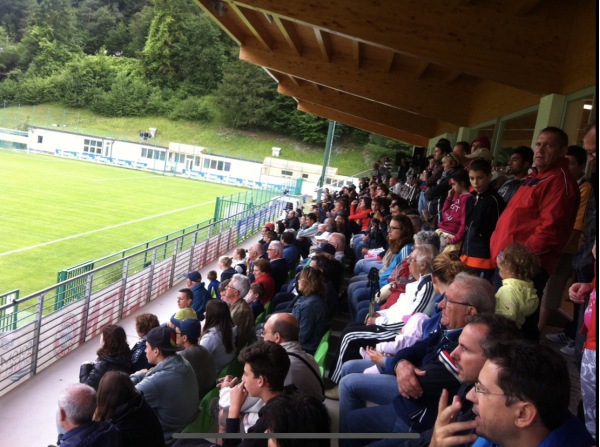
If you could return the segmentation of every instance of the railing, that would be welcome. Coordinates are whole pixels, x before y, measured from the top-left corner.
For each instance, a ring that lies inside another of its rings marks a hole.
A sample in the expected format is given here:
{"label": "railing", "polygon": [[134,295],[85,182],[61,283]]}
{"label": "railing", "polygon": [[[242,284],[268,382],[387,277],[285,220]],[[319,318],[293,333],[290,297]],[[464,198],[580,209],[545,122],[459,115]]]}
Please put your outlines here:
{"label": "railing", "polygon": [[[0,315],[10,315],[10,324],[5,325],[8,332],[0,334],[0,396],[49,366],[99,333],[102,327],[119,321],[168,290],[178,281],[181,274],[194,269],[200,269],[258,231],[265,222],[277,220],[282,217],[288,197],[274,199],[262,206],[247,210],[148,248],[93,268],[65,281],[30,295],[0,306]],[[61,296],[64,302],[66,290],[77,290],[70,297],[72,301],[55,311],[55,304]]]}

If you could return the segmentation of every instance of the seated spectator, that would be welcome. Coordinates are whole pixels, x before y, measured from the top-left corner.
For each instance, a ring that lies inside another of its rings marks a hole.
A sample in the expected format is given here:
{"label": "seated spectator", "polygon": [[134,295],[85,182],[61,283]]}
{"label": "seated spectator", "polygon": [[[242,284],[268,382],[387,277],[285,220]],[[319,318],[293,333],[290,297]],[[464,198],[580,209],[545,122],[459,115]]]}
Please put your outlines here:
{"label": "seated spectator", "polygon": [[100,346],[97,352],[97,359],[93,362],[87,362],[82,364],[80,368],[79,379],[80,383],[83,383],[97,389],[102,376],[109,371],[122,371],[128,374],[132,372],[131,353],[130,349],[127,343],[127,338],[124,329],[117,325],[108,325],[101,330]]}
{"label": "seated spectator", "polygon": [[230,279],[236,272],[235,268],[231,265],[233,265],[233,258],[226,256],[222,256],[219,258],[218,265],[219,269],[222,270],[221,276],[220,277],[220,281],[225,281],[223,280]]}
{"label": "seated spectator", "polygon": [[177,304],[179,309],[176,313],[171,316],[170,321],[166,324],[172,328],[174,327],[173,320],[181,320],[189,318],[197,318],[197,314],[191,306],[193,301],[193,294],[192,290],[188,288],[178,290],[177,300]]}
{"label": "seated spectator", "polygon": [[175,330],[176,336],[177,347],[184,350],[181,350],[177,353],[187,360],[193,368],[198,385],[199,395],[199,399],[202,399],[206,393],[212,389],[217,378],[215,365],[211,355],[206,348],[197,344],[200,337],[200,322],[196,319],[185,319],[177,322]]}
{"label": "seated spectator", "polygon": [[302,295],[298,297],[294,305],[291,313],[299,320],[300,329],[299,340],[304,350],[310,354],[314,354],[325,332],[329,329],[330,323],[327,316],[326,293],[326,289],[323,280],[323,276],[321,272],[311,267],[307,267],[300,274],[298,281],[298,288]]}
{"label": "seated spectator", "polygon": [[[138,371],[130,376],[138,392],[142,393],[146,401],[155,412],[160,422],[164,435],[165,442],[171,442],[173,432],[179,432],[186,426],[194,420],[198,413],[199,401],[199,395],[197,381],[192,367],[184,358],[176,354],[177,347],[175,330],[167,326],[160,326],[148,332],[146,354],[150,363],[155,365],[152,369]],[[210,303],[222,303],[216,300],[211,300]]]}
{"label": "seated spectator", "polygon": [[363,323],[350,323],[344,330],[338,352],[336,354],[330,370],[330,379],[337,384],[341,378],[343,364],[348,360],[360,358],[360,347],[373,346],[377,343],[394,340],[406,322],[402,317],[411,315],[416,312],[428,311],[427,315],[430,316],[434,308],[433,298],[435,291],[432,280],[431,265],[435,252],[433,247],[428,245],[419,245],[410,255],[410,271],[417,281],[407,284],[406,291],[391,308],[366,317]]}
{"label": "seated spectator", "polygon": [[346,239],[344,234],[336,232],[332,232],[329,237],[327,241],[330,244],[335,247],[335,252],[334,257],[337,261],[341,262],[344,267],[348,261],[345,258],[346,243]]}
{"label": "seated spectator", "polygon": [[285,222],[286,228],[291,229],[298,231],[300,227],[300,222],[297,216],[297,212],[293,210],[289,210],[287,214],[285,220]]}
{"label": "seated spectator", "polygon": [[[154,411],[148,404],[141,393],[136,390],[129,376],[123,372],[111,371],[104,375],[100,382],[97,394],[97,405],[94,417],[94,421],[111,421],[120,431],[125,446],[163,447],[165,443],[160,422]],[[195,321],[199,325],[198,320],[188,320]]]}
{"label": "seated spectator", "polygon": [[520,329],[526,317],[534,313],[538,306],[539,300],[533,283],[533,279],[540,269],[539,257],[523,244],[516,242],[508,245],[497,257],[496,261],[502,281],[502,287],[496,291],[496,312],[514,320]]}
{"label": "seated spectator", "polygon": [[124,445],[118,428],[111,421],[94,422],[93,417],[96,407],[96,391],[90,386],[83,384],[71,384],[66,386],[59,396],[58,403],[57,425],[59,429],[58,444],[62,447],[102,447],[106,446],[119,447]]}
{"label": "seated spectator", "polygon": [[220,296],[219,288],[220,282],[217,278],[218,278],[217,272],[214,270],[210,270],[207,275],[207,279],[210,281],[208,285],[207,290],[211,298],[221,299]]}
{"label": "seated spectator", "polygon": [[300,241],[303,237],[304,238],[310,241],[310,245],[314,245],[315,243],[314,237],[318,230],[319,220],[313,211],[305,216],[304,223],[301,228],[297,233],[297,237]]}
{"label": "seated spectator", "polygon": [[140,339],[131,350],[132,371],[138,371],[142,369],[147,369],[151,367],[147,360],[145,351],[146,349],[146,334],[153,328],[159,326],[159,321],[155,314],[148,313],[139,314],[135,319],[135,325],[136,331]]}
{"label": "seated spectator", "polygon": [[[264,300],[265,290],[263,284],[256,282],[258,283],[251,284],[249,293],[246,295],[245,299],[250,306],[253,314],[255,320],[265,309],[262,303],[263,298]],[[280,294],[276,294],[276,296]]]}
{"label": "seated spectator", "polygon": [[247,271],[247,275],[251,283],[254,282],[255,278],[253,273],[255,261],[259,259],[268,259],[267,255],[264,250],[263,245],[259,243],[251,245],[248,251],[248,255],[246,258]]}
{"label": "seated spectator", "polygon": [[458,170],[462,168],[460,161],[459,156],[453,152],[450,152],[442,157],[442,163],[443,169],[441,175],[437,181],[426,190],[425,197],[427,205],[426,208],[432,218],[432,222],[435,228],[439,222],[439,221],[444,202],[450,189],[450,179]]}
{"label": "seated spectator", "polygon": [[[446,329],[435,331],[427,338],[399,351],[385,366],[381,376],[371,376],[366,379],[377,379],[377,395],[370,399],[380,406],[365,408],[365,401],[357,396],[365,396],[365,386],[373,387],[372,383],[357,384],[353,381],[363,379],[365,374],[349,374],[342,379],[340,385],[340,432],[419,432],[431,428],[435,420],[440,393],[444,387],[452,394],[456,393],[460,387],[459,376],[449,360],[449,353],[459,345],[458,339],[467,323],[468,317],[481,313],[493,313],[495,306],[495,300],[491,284],[483,279],[459,273],[447,290],[444,299],[440,304],[442,311],[441,325]],[[401,394],[395,394],[398,389]]]}
{"label": "seated spectator", "polygon": [[[379,288],[384,287],[388,282],[388,278],[396,266],[402,263],[403,259],[411,253],[413,246],[412,241],[414,233],[413,227],[411,221],[403,215],[392,218],[389,228],[390,232],[388,238],[390,246],[383,258],[383,264],[379,274]],[[366,280],[362,280],[351,282],[347,290],[348,300],[348,305],[352,321],[356,321],[357,310],[358,302],[371,299],[371,288]]]}
{"label": "seated spectator", "polygon": [[283,249],[282,255],[286,262],[286,267],[288,272],[293,270],[297,265],[300,258],[300,254],[296,245],[295,233],[290,231],[285,231],[281,237],[281,242]]}
{"label": "seated spectator", "polygon": [[[327,318],[330,319],[337,313],[339,305],[338,302],[338,297],[340,282],[343,278],[343,273],[341,269],[341,265],[332,259],[329,258],[322,253],[316,253],[311,259],[309,266],[318,270],[322,273],[326,291]],[[336,282],[332,281],[332,278],[337,278]],[[334,247],[330,246],[332,251]]]}
{"label": "seated spectator", "polygon": [[[290,362],[290,368],[286,377],[284,385],[293,385],[300,391],[320,402],[324,400],[324,386],[321,379],[318,365],[312,356],[303,351],[298,340],[299,326],[297,319],[288,313],[277,313],[270,316],[267,320],[262,331],[262,337],[265,342],[271,342],[281,345],[288,354]],[[240,381],[232,376],[227,376],[219,380],[220,396],[219,402],[220,410],[219,422],[223,429],[229,405],[229,396],[230,388]],[[251,412],[256,413],[265,405],[260,399],[248,397],[240,411],[245,414]],[[244,416],[244,420],[254,421],[258,418],[258,414]]]}
{"label": "seated spectator", "polygon": [[275,293],[280,291],[281,287],[287,282],[289,269],[287,267],[287,263],[283,256],[283,247],[280,241],[274,241],[269,244],[267,255],[271,265],[270,274],[274,281],[275,285]]}
{"label": "seated spectator", "polygon": [[231,318],[236,328],[237,333],[236,344],[236,351],[239,352],[248,342],[252,335],[255,318],[253,314],[252,310],[244,298],[247,296],[250,286],[248,278],[240,274],[235,274],[230,280],[222,297],[229,307]]}
{"label": "seated spectator", "polygon": [[[284,391],[284,382],[290,366],[290,360],[284,348],[272,342],[260,342],[245,348],[239,354],[239,360],[244,363],[244,371],[242,381],[231,389],[229,414],[226,420],[226,433],[239,433],[241,429],[241,409],[247,397],[251,396],[259,398],[266,404],[253,426],[248,429],[248,433],[264,433],[267,428],[264,420],[261,416],[267,409]],[[222,444],[226,447],[241,446],[267,447],[267,439],[254,440],[246,439],[241,441],[234,439],[224,439]]]}
{"label": "seated spectator", "polygon": [[191,307],[196,313],[197,317],[201,322],[204,318],[204,314],[207,302],[210,298],[210,294],[205,287],[201,275],[198,271],[193,271],[181,276],[186,278],[186,284],[187,288],[191,289],[193,296]]}
{"label": "seated spectator", "polygon": [[237,329],[233,322],[228,305],[223,301],[215,300],[211,300],[207,306],[206,320],[202,332],[202,336],[200,340],[200,345],[206,348],[210,353],[213,359],[215,365],[216,373],[219,374],[223,368],[235,358],[236,352],[236,345]]}
{"label": "seated spectator", "polygon": [[[289,394],[284,394],[265,410],[262,416],[269,433],[330,433],[330,420],[327,408],[322,402],[301,392]],[[321,438],[312,438],[307,439],[291,438],[278,439],[273,437],[268,444],[273,447],[330,447],[330,441],[327,437]]]}
{"label": "seated spectator", "polygon": [[473,410],[476,415],[476,432],[480,437],[473,445],[478,447],[495,446],[560,446],[587,447],[596,443],[579,420],[569,412],[571,386],[566,362],[550,348],[536,344],[521,341],[509,343],[499,343],[492,350],[479,374],[478,382],[466,397],[473,402]]}
{"label": "seated spectator", "polygon": [[237,273],[241,274],[246,275],[247,271],[246,259],[246,250],[242,248],[237,248],[234,252],[233,259],[235,262],[234,270],[235,269]]}
{"label": "seated spectator", "polygon": [[257,282],[262,283],[265,289],[265,293],[264,297],[262,301],[263,306],[266,306],[271,300],[276,292],[274,279],[271,275],[271,264],[268,260],[264,259],[258,259],[254,264],[254,269],[253,273],[255,278],[253,283]]}

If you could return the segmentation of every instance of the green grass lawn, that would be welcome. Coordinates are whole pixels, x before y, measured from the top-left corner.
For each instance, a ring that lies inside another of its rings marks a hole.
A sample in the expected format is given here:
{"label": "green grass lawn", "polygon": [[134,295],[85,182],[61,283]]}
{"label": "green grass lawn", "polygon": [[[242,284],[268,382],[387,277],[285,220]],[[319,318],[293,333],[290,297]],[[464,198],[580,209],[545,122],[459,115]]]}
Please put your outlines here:
{"label": "green grass lawn", "polygon": [[58,271],[78,264],[105,256],[213,217],[215,197],[236,193],[243,190],[228,186],[160,175],[50,156],[34,155],[0,150],[0,207],[2,211],[0,229],[0,293],[17,288],[21,290],[21,297],[54,284]]}
{"label": "green grass lawn", "polygon": [[[151,127],[158,129],[157,137],[149,141],[159,146],[167,147],[170,141],[207,147],[210,153],[262,162],[265,157],[271,157],[271,147],[282,147],[281,158],[322,165],[324,154],[324,146],[308,145],[299,141],[270,133],[241,131],[225,128],[213,123],[207,124],[184,121],[174,121],[161,117],[149,117],[113,118],[98,116],[87,110],[81,109],[70,109],[54,105],[39,105],[0,108],[0,127],[26,130],[28,126],[50,127],[55,123],[67,131],[131,141],[139,141],[139,130],[146,130]],[[333,144],[330,166],[337,167],[340,175],[354,175],[369,168],[376,159],[383,155],[394,155],[379,147],[360,147],[352,148]]]}

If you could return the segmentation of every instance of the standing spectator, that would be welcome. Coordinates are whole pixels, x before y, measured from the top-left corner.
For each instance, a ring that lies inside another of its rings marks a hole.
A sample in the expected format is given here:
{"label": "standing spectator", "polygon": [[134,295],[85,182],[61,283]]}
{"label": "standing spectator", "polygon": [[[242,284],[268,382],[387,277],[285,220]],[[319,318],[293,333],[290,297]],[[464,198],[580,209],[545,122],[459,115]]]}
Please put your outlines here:
{"label": "standing spectator", "polygon": [[[586,427],[591,435],[596,439],[597,435],[596,429],[597,421],[597,326],[598,322],[597,309],[597,279],[595,276],[591,283],[576,283],[571,286],[569,290],[569,298],[575,303],[582,304],[587,300],[588,304],[583,317],[583,326],[582,331],[587,334],[586,340],[584,346],[580,372],[580,379],[583,405]],[[596,258],[596,243],[594,243],[592,250],[594,258]]]}
{"label": "standing spectator", "polygon": [[210,294],[206,289],[202,280],[201,274],[197,271],[193,271],[181,276],[186,278],[186,287],[192,290],[193,298],[191,305],[192,309],[196,312],[197,317],[201,322],[204,318],[204,314],[207,302],[210,298]]}
{"label": "standing spectator", "polygon": [[585,172],[587,157],[586,151],[581,146],[568,146],[566,157],[568,161],[569,171],[578,184],[580,196],[580,201],[574,226],[557,264],[555,272],[551,275],[547,283],[542,296],[538,328],[541,333],[553,314],[560,306],[563,293],[573,272],[572,260],[579,248],[582,235],[585,229],[586,212],[590,196],[593,197],[591,184],[585,179]]}
{"label": "standing spectator", "polygon": [[455,172],[461,168],[460,159],[455,153],[449,152],[443,156],[442,161],[443,169],[441,175],[435,184],[430,185],[426,191],[425,196],[429,213],[432,218],[433,227],[437,227],[444,202],[451,187],[450,184],[450,179]]}
{"label": "standing spectator", "polygon": [[196,319],[179,320],[175,327],[177,348],[184,348],[177,353],[189,362],[194,371],[198,386],[199,394],[199,399],[203,398],[205,394],[213,388],[217,377],[214,362],[208,350],[202,346],[198,345],[198,341],[200,337],[200,322]]}
{"label": "standing spectator", "polygon": [[490,239],[499,218],[505,207],[504,201],[491,186],[492,175],[490,162],[483,159],[477,159],[472,161],[469,167],[469,179],[474,190],[467,203],[466,232],[462,249],[463,254],[461,258],[462,262],[473,269],[476,275],[491,281],[494,273],[495,264],[490,252]]}
{"label": "standing spectator", "polygon": [[445,252],[456,251],[461,249],[464,236],[466,229],[466,215],[467,202],[471,195],[469,191],[469,177],[467,171],[460,169],[450,177],[450,182],[451,188],[444,202],[441,214],[441,218],[436,232],[440,237],[440,251]]}
{"label": "standing spectator", "polygon": [[97,405],[94,417],[94,421],[111,421],[120,431],[125,446],[165,447],[162,428],[154,411],[148,404],[142,394],[138,392],[127,374],[117,371],[111,371],[104,375],[100,382],[97,394]]}
{"label": "standing spectator", "polygon": [[109,421],[93,422],[93,416],[96,409],[96,391],[91,387],[84,384],[70,384],[59,394],[58,405],[57,424],[59,428],[58,444],[62,447],[120,447],[124,445],[118,428]]}
{"label": "standing spectator", "polygon": [[[175,330],[167,326],[160,326],[148,332],[146,354],[150,363],[155,365],[152,369],[138,371],[130,376],[138,392],[142,393],[147,402],[155,412],[160,422],[164,435],[165,442],[171,442],[173,432],[179,432],[187,425],[193,421],[198,412],[199,400],[198,386],[194,372],[190,364],[182,357],[176,354],[177,347]],[[210,303],[222,303],[212,299]]]}
{"label": "standing spectator", "polygon": [[[579,203],[579,192],[576,182],[568,170],[568,161],[565,157],[568,145],[568,137],[564,131],[555,127],[548,127],[541,131],[535,144],[534,159],[538,173],[527,179],[514,195],[498,222],[491,238],[491,255],[493,259],[510,243],[516,241],[524,243],[529,249],[540,257],[542,270],[534,282],[539,297],[542,293],[549,276],[554,272],[556,265],[566,241],[565,235],[572,230]],[[537,327],[539,319],[539,312],[535,312],[525,323],[528,338],[539,339],[539,331]]]}
{"label": "standing spectator", "polygon": [[529,171],[533,164],[533,151],[530,147],[524,146],[518,146],[511,154],[506,171],[507,174],[513,177],[505,181],[498,190],[499,195],[502,197],[507,204],[512,198],[515,193],[529,174]]}
{"label": "standing spectator", "polygon": [[97,352],[97,359],[93,362],[87,362],[82,364],[80,368],[79,379],[80,383],[83,383],[97,389],[102,376],[109,371],[122,371],[128,373],[132,373],[131,352],[127,342],[127,338],[124,329],[117,325],[108,325],[101,330],[100,346]]}
{"label": "standing spectator", "polygon": [[151,367],[146,357],[146,337],[148,332],[153,328],[159,326],[159,321],[155,314],[143,313],[135,317],[135,325],[136,331],[140,339],[131,350],[132,371],[138,371],[142,369],[147,369]]}

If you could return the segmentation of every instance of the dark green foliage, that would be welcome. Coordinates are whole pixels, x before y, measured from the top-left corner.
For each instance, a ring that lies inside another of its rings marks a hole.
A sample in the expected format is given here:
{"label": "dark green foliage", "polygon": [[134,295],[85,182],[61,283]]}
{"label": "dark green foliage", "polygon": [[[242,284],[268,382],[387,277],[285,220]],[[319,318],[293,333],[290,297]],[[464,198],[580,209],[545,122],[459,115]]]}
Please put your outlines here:
{"label": "dark green foliage", "polygon": [[170,119],[177,120],[185,120],[203,122],[211,122],[214,118],[214,114],[211,109],[206,100],[202,98],[190,97],[183,100],[171,100],[171,109],[167,111],[167,115]]}

